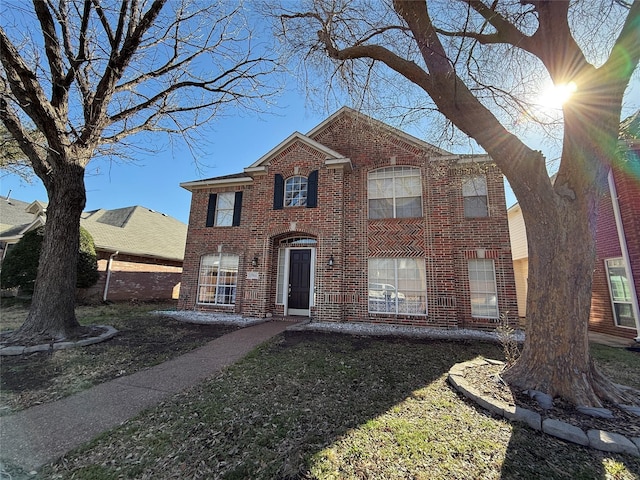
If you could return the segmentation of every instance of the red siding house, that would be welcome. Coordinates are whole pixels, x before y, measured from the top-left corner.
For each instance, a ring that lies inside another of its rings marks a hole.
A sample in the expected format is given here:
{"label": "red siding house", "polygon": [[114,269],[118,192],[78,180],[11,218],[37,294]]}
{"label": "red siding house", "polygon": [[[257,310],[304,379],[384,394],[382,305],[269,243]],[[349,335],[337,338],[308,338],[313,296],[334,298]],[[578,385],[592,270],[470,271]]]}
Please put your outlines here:
{"label": "red siding house", "polygon": [[[591,310],[589,321],[589,331],[640,341],[640,318],[638,302],[640,295],[640,143],[636,141],[626,144],[626,153],[613,167],[609,172],[607,188],[601,199],[597,219],[596,248],[597,258],[593,277]],[[519,205],[515,204],[508,211],[515,270],[519,312],[522,317],[526,317],[526,306],[528,263],[526,232]]]}
{"label": "red siding house", "polygon": [[325,322],[363,322],[453,328],[494,329],[502,316],[517,322],[516,298],[502,174],[487,155],[454,155],[348,108],[343,108],[305,135],[296,132],[238,174],[184,183],[180,186],[193,192],[179,303],[181,309],[232,313],[261,318],[298,316]]}
{"label": "red siding house", "polygon": [[640,341],[640,318],[638,301],[640,297],[640,143],[635,142],[629,150],[628,155],[611,169],[608,180],[608,190],[601,201],[598,214],[597,247],[597,260],[593,279],[591,313],[589,326],[592,331],[628,338]]}

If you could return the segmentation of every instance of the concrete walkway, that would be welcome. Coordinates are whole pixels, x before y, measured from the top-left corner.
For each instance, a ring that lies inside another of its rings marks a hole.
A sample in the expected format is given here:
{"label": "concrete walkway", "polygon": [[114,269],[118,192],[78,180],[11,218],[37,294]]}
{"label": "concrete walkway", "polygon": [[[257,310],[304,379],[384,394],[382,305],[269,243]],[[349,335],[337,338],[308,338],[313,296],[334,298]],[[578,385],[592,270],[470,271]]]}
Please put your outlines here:
{"label": "concrete walkway", "polygon": [[90,389],[52,403],[36,406],[9,416],[0,417],[0,458],[27,471],[36,470],[45,464],[55,460],[67,452],[89,441],[104,431],[114,428],[136,415],[144,409],[155,405],[164,399],[198,383],[227,366],[239,360],[255,347],[290,327],[293,323],[272,321],[237,330],[216,339],[204,346],[174,359],[142,371],[98,385]]}

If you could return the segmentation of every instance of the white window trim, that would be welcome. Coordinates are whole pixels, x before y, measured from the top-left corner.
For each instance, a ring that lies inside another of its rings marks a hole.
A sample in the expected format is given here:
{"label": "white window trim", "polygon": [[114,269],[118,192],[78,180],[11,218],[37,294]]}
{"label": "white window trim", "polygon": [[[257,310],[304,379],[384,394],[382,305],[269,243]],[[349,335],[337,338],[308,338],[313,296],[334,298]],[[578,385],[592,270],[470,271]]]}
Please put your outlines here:
{"label": "white window trim", "polygon": [[[469,259],[467,263],[468,276],[469,286],[469,292],[470,306],[472,318],[498,319],[500,315],[498,297],[495,262],[493,259]],[[491,292],[473,292],[471,289],[470,267],[473,261],[482,261],[487,262],[491,262],[492,268],[493,278],[493,282],[494,290]],[[485,315],[480,315],[474,314],[473,310],[473,306],[471,303],[471,297],[473,293],[487,295],[494,294],[496,299],[496,306],[495,310],[496,312],[495,316]]]}
{"label": "white window trim", "polygon": [[[382,167],[371,170],[367,173],[367,218],[370,220],[378,220],[404,218],[420,218],[424,217],[423,192],[423,178],[421,168],[409,165],[397,165],[390,167]],[[419,178],[420,182],[420,206],[421,212],[420,216],[414,217],[397,217],[397,200],[405,198],[414,198],[416,197],[398,196],[396,194],[396,178],[401,178],[400,176],[396,177],[394,169],[409,169],[417,173],[415,176]],[[371,174],[383,170],[390,170],[394,171],[394,175],[387,177],[392,179],[392,194],[388,197],[381,197],[371,198],[369,186],[370,174]],[[372,219],[370,215],[370,200],[386,199],[392,199],[392,217],[383,217]]]}
{"label": "white window trim", "polygon": [[[198,281],[196,303],[200,305],[204,305],[226,307],[235,307],[236,303],[217,303],[217,292],[220,285],[220,266],[222,262],[222,257],[226,255],[238,258],[238,267],[239,265],[239,256],[235,254],[219,252],[217,255],[218,259],[218,273],[216,276],[216,285],[211,285],[214,289],[214,302],[204,302],[200,300],[201,276],[202,263],[205,257],[210,257],[215,258],[217,254],[206,254],[201,256],[200,265],[198,272]],[[238,281],[239,276],[237,270],[234,287],[236,292],[236,296],[235,298],[237,301]]]}
{"label": "white window trim", "polygon": [[[422,260],[422,269],[425,274],[424,281],[424,301],[425,299],[424,308],[424,313],[415,313],[399,312],[398,296],[394,302],[395,308],[395,312],[376,311],[370,309],[370,303],[368,294],[367,296],[367,309],[369,314],[380,315],[407,316],[419,316],[424,317],[428,316],[429,309],[428,306],[427,283],[426,278],[426,268],[424,259],[418,259],[410,258],[412,260]],[[394,260],[394,277],[395,285],[398,285],[398,260],[409,259],[408,257],[370,257],[367,261],[367,292],[369,289],[369,284],[378,282],[373,282],[368,273],[368,263],[372,260]],[[398,291],[397,286],[395,291]]]}
{"label": "white window trim", "polygon": [[[233,226],[233,218],[235,207],[235,192],[223,192],[218,194],[216,201],[214,223],[214,227],[222,227]],[[227,208],[223,209],[220,208],[221,200],[224,196],[226,198],[231,197],[231,208]],[[223,225],[219,221],[221,211],[223,212],[227,212],[229,220],[229,222]]]}
{"label": "white window trim", "polygon": [[[300,175],[294,175],[284,180],[283,204],[283,208],[307,207],[308,196],[309,182],[308,177]],[[298,178],[303,179],[306,181],[305,195],[303,204],[287,205],[287,183],[293,180]]]}
{"label": "white window trim", "polygon": [[[630,289],[635,288],[630,282],[630,278],[626,263],[623,257],[611,257],[604,259],[605,275],[606,275],[612,312],[612,316],[614,321],[614,325],[618,328],[622,328],[636,330],[635,326],[633,327],[619,324],[616,314],[615,303],[622,303],[631,305],[631,310],[634,316],[636,315],[633,300],[633,291],[631,291],[631,297],[630,301],[615,301],[613,295],[613,290],[609,273],[609,261],[620,261],[622,265],[621,266],[624,270],[626,279],[630,284]],[[634,321],[637,325],[637,318],[634,318]]]}
{"label": "white window trim", "polygon": [[[487,218],[491,215],[489,214],[490,208],[488,190],[488,184],[486,175],[479,174],[477,175],[473,175],[467,176],[462,179],[463,212],[465,218],[473,219],[480,218]],[[464,202],[466,198],[480,198],[485,197],[486,209],[486,215],[478,216],[467,216],[466,214]],[[465,195],[465,182],[472,181],[474,190],[476,189],[475,184],[475,179],[482,179],[484,182],[484,194],[478,195],[476,190],[474,193],[477,193],[474,195]]]}

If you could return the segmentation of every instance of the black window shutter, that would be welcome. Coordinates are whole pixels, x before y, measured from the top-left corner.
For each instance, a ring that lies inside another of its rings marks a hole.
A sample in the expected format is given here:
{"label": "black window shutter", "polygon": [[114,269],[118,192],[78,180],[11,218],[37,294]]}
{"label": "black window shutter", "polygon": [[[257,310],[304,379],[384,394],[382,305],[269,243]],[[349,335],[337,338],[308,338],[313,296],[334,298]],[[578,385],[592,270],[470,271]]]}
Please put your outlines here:
{"label": "black window shutter", "polygon": [[210,227],[214,226],[215,212],[217,198],[217,194],[209,194],[209,198],[206,221],[206,227]]}
{"label": "black window shutter", "polygon": [[284,178],[279,174],[275,174],[274,189],[274,201],[273,206],[274,210],[283,209],[284,197]]}
{"label": "black window shutter", "polygon": [[311,208],[317,207],[318,180],[318,169],[310,173],[308,178],[307,185],[307,200],[306,207]]}
{"label": "black window shutter", "polygon": [[241,217],[242,201],[243,192],[240,191],[235,192],[234,207],[233,215],[232,226],[239,226]]}

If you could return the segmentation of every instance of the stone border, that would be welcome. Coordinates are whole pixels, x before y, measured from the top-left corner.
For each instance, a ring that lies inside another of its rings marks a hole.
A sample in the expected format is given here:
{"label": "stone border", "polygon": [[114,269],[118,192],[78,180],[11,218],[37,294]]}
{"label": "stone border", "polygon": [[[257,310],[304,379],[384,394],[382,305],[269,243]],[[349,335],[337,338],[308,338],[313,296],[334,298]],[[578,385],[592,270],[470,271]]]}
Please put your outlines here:
{"label": "stone border", "polygon": [[460,393],[483,408],[506,419],[523,423],[534,429],[564,440],[605,452],[629,454],[640,458],[640,437],[627,438],[623,435],[601,430],[591,429],[586,432],[579,427],[554,419],[548,418],[544,419],[536,412],[513,405],[507,404],[499,400],[483,395],[466,381],[466,369],[493,364],[498,366],[505,363],[499,361],[478,359],[453,365],[448,373],[448,382]]}
{"label": "stone border", "polygon": [[0,347],[0,356],[12,356],[57,350],[85,346],[105,341],[115,336],[119,332],[114,327],[106,325],[90,325],[93,327],[105,328],[107,330],[99,336],[86,338],[76,341],[65,341],[41,344],[29,347],[21,346],[14,346]]}
{"label": "stone border", "polygon": [[260,324],[273,320],[273,318],[259,318],[247,317],[237,314],[209,312],[190,311],[184,310],[179,311],[169,310],[163,311],[155,311],[149,312],[154,315],[169,317],[180,322],[204,325],[228,325],[246,327]]}

